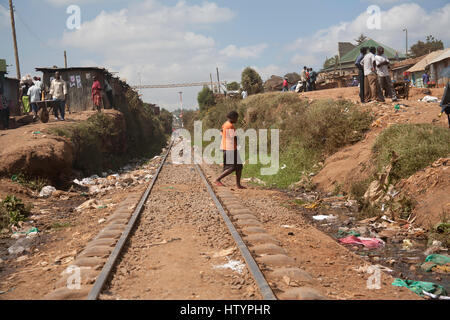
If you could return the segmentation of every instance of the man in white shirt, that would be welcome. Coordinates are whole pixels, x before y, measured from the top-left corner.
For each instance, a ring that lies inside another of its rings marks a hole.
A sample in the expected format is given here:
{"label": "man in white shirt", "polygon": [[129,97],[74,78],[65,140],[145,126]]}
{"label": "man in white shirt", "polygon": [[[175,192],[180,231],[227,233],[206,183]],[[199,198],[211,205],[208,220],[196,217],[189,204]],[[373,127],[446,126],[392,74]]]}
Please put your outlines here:
{"label": "man in white shirt", "polygon": [[37,102],[41,101],[41,85],[37,80],[29,89],[27,94],[30,98],[30,103],[33,114],[33,120],[36,120],[37,116],[38,108]]}
{"label": "man in white shirt", "polygon": [[378,78],[380,87],[385,97],[391,97],[393,102],[398,101],[395,90],[394,90],[390,76],[389,67],[390,62],[388,58],[384,54],[384,47],[377,47],[377,54],[375,57],[375,62],[376,60]]}
{"label": "man in white shirt", "polygon": [[307,67],[305,66],[303,70],[302,70],[300,75],[303,86],[302,89],[305,92],[307,92]]}
{"label": "man in white shirt", "polygon": [[[57,105],[54,109],[55,120],[58,120],[65,121],[65,104],[67,93],[68,95],[66,82],[61,78],[59,72],[55,72],[55,78],[51,83],[50,90],[50,94]],[[61,118],[59,118],[58,113],[58,109],[61,115]]]}
{"label": "man in white shirt", "polygon": [[375,61],[376,48],[371,46],[370,52],[366,54],[361,63],[364,69],[365,81],[365,101],[370,102],[376,100],[379,102],[385,102],[384,97],[381,96],[381,90],[380,90],[376,72],[376,59]]}

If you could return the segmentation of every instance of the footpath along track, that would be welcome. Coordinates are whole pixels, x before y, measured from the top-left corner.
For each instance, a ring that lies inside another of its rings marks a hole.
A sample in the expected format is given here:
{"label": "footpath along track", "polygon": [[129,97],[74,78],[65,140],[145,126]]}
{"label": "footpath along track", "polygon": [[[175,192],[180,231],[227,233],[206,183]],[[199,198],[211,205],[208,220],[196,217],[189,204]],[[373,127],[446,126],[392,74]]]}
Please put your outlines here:
{"label": "footpath along track", "polygon": [[[170,161],[172,142],[155,176],[143,195],[129,195],[108,220],[107,226],[86,248],[66,270],[55,287],[55,291],[47,295],[45,299],[72,299],[105,300],[128,299],[161,300],[169,299],[182,300],[232,300],[255,299],[259,300],[294,299],[306,300],[326,299],[320,292],[307,286],[312,280],[308,274],[296,267],[295,260],[287,256],[285,250],[278,246],[278,241],[269,235],[249,209],[244,207],[232,193],[225,189],[219,189],[215,194],[200,166],[189,164],[175,164]],[[80,286],[74,286],[77,280]]]}

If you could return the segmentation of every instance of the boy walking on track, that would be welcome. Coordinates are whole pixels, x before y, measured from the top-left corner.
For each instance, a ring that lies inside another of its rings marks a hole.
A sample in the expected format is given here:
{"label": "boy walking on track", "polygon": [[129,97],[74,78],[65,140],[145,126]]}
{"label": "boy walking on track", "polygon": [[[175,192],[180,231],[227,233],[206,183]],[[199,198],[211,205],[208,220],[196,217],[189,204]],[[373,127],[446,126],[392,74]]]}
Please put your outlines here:
{"label": "boy walking on track", "polygon": [[236,183],[238,189],[246,189],[241,184],[241,180],[243,168],[243,165],[237,149],[237,141],[236,130],[233,124],[237,123],[239,116],[237,112],[233,111],[227,115],[228,121],[223,124],[222,129],[222,138],[221,149],[223,152],[224,170],[221,176],[217,179],[215,183],[217,186],[224,187],[224,184],[220,181],[234,172],[236,172]]}

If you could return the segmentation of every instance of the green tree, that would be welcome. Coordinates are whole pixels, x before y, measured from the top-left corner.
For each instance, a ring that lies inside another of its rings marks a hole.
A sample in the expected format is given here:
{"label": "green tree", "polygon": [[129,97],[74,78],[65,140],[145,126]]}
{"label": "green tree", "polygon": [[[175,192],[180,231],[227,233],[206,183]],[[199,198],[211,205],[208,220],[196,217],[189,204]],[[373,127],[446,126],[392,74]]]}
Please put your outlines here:
{"label": "green tree", "polygon": [[215,97],[213,91],[206,86],[199,92],[198,97],[198,101],[199,107],[201,112],[208,110],[208,109],[216,104]]}
{"label": "green tree", "polygon": [[240,84],[236,82],[232,82],[228,84],[227,85],[227,90],[230,91],[236,91],[240,89]]}
{"label": "green tree", "polygon": [[249,67],[247,67],[242,73],[242,78],[241,82],[243,90],[247,91],[248,95],[257,94],[263,92],[264,88],[263,87],[263,82],[259,74],[253,69]]}
{"label": "green tree", "polygon": [[419,41],[414,45],[411,48],[412,55],[415,57],[419,57],[430,53],[434,51],[441,50],[445,49],[444,48],[443,42],[440,40],[436,39],[431,35],[430,35],[426,37],[426,42]]}
{"label": "green tree", "polygon": [[362,34],[359,37],[353,41],[356,41],[357,45],[360,45],[368,39],[367,36],[366,36]]}

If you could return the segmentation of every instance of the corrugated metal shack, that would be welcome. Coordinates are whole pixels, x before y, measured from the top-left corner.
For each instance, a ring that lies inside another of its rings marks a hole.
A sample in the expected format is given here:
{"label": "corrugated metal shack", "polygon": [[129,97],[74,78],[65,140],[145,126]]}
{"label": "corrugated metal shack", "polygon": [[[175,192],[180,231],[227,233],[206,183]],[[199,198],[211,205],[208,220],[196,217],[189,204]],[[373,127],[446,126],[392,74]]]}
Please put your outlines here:
{"label": "corrugated metal shack", "polygon": [[[43,72],[43,77],[42,79],[46,93],[48,94],[51,82],[54,78],[56,72],[59,72],[63,80],[66,81],[68,92],[68,97],[66,103],[72,112],[78,112],[90,110],[93,110],[94,106],[91,96],[91,90],[93,82],[93,77],[96,76],[100,82],[103,89],[105,89],[105,80],[108,82],[112,89],[114,106],[118,106],[126,100],[125,94],[126,90],[130,88],[125,82],[114,76],[107,70],[103,68],[93,67],[73,67],[69,68],[36,68],[36,71]],[[104,90],[103,93],[103,103],[105,109],[110,109],[114,107],[109,102]]]}
{"label": "corrugated metal shack", "polygon": [[10,78],[6,77],[7,71],[6,60],[0,58],[0,93],[4,95],[7,101],[10,111],[10,116],[17,116],[21,115],[19,103],[19,86],[20,82],[18,79]]}

